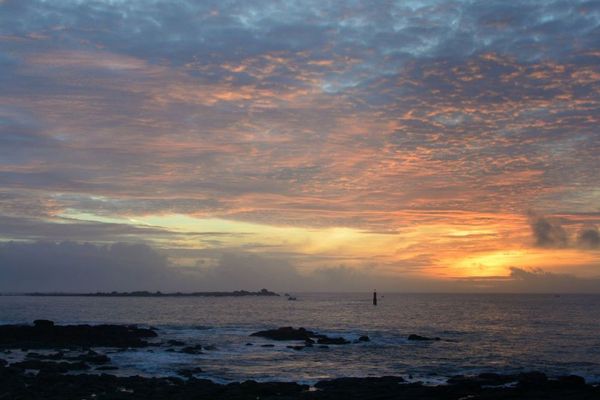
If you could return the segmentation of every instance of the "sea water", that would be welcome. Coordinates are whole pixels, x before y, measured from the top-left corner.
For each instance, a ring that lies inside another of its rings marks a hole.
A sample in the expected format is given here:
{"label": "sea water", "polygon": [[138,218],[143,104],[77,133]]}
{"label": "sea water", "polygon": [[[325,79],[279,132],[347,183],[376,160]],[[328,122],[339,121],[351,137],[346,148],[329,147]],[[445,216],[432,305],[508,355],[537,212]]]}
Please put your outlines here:
{"label": "sea water", "polygon": [[[509,373],[538,370],[553,376],[569,374],[581,375],[591,382],[600,382],[600,295],[426,294],[380,294],[379,306],[372,306],[370,293],[296,293],[297,301],[289,301],[284,297],[154,297],[46,297],[0,296],[0,323],[30,323],[35,319],[50,319],[61,324],[82,323],[97,324],[101,323],[134,324],[157,327],[158,341],[180,340],[189,345],[200,344],[210,349],[196,355],[168,351],[169,345],[124,351],[105,350],[119,368],[118,375],[175,376],[178,369],[199,367],[204,371],[196,376],[221,382],[242,381],[246,379],[311,382],[333,377],[399,375],[431,383],[443,382],[450,376],[486,372]],[[250,336],[254,331],[283,326],[301,327],[332,336],[341,336],[352,341],[366,334],[371,340],[367,342],[321,348],[317,346],[298,351],[287,347],[291,342],[278,342]],[[422,342],[408,341],[407,336],[412,333],[432,337],[441,337],[441,341]],[[261,347],[272,343],[275,347]]]}

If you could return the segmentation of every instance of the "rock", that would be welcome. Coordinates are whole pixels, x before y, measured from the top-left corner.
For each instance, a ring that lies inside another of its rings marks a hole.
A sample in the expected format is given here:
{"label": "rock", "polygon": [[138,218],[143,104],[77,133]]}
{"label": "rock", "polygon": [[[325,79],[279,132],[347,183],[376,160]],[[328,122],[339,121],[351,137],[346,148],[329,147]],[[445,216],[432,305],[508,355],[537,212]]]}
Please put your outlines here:
{"label": "rock", "polygon": [[418,335],[416,334],[410,334],[407,339],[411,341],[439,341],[442,339],[438,337],[436,337],[432,338]]}
{"label": "rock", "polygon": [[70,357],[66,359],[71,360],[81,361],[94,364],[103,364],[108,363],[112,360],[107,356],[90,350],[85,354],[80,355],[76,357]]}
{"label": "rock", "polygon": [[196,368],[182,369],[178,370],[177,373],[178,374],[187,378],[189,378],[194,377],[192,376],[196,374],[204,371],[199,367],[194,367]]}
{"label": "rock", "polygon": [[257,336],[279,341],[290,341],[295,340],[302,341],[313,344],[315,341],[320,344],[329,344],[334,345],[349,344],[349,341],[341,337],[335,338],[331,338],[325,335],[316,333],[305,329],[305,328],[282,327],[280,328],[256,332],[251,334],[251,336]]}
{"label": "rock", "polygon": [[76,325],[56,326],[52,321],[36,320],[34,325],[0,325],[0,348],[25,349],[33,348],[37,349],[46,348],[103,347],[116,347],[120,348],[139,347],[144,347],[149,344],[144,339],[158,336],[155,332],[149,329],[138,328],[134,326],[112,325]]}
{"label": "rock", "polygon": [[571,386],[583,386],[587,383],[583,377],[575,375],[569,375],[567,376],[561,376],[556,380],[559,382],[564,385]]}
{"label": "rock", "polygon": [[297,351],[301,350],[305,348],[305,346],[299,346],[301,345],[293,346],[289,345],[291,346],[286,346],[286,347]]}
{"label": "rock", "polygon": [[543,372],[533,371],[519,374],[517,378],[518,378],[518,384],[521,386],[533,386],[543,384],[547,382],[548,380],[547,376]]}
{"label": "rock", "polygon": [[26,354],[25,358],[44,360],[60,360],[64,358],[64,353],[60,352],[49,354],[41,354],[33,352]]}
{"label": "rock", "polygon": [[281,327],[281,328],[256,332],[251,334],[250,336],[255,336],[268,338],[274,340],[282,341],[295,340],[306,340],[316,336],[316,334],[301,327],[301,328],[296,329],[292,327]]}
{"label": "rock", "polygon": [[317,340],[318,345],[319,344],[332,345],[339,345],[348,344],[351,343],[347,340],[341,337],[336,338],[322,337]]}
{"label": "rock", "polygon": [[363,335],[364,336],[360,336],[358,339],[359,342],[369,342],[370,340],[369,336]]}
{"label": "rock", "polygon": [[246,343],[246,346],[253,346],[253,343]]}
{"label": "rock", "polygon": [[114,366],[100,366],[95,368],[95,369],[101,371],[114,370],[118,370],[118,367]]}
{"label": "rock", "polygon": [[182,353],[191,354],[202,354],[202,345],[195,345],[193,346],[189,346],[185,347],[182,349],[181,350]]}
{"label": "rock", "polygon": [[48,320],[38,319],[33,322],[35,327],[38,328],[50,328],[54,327],[54,322],[50,320]]}
{"label": "rock", "polygon": [[51,372],[62,373],[70,371],[77,371],[91,369],[88,365],[82,362],[77,362],[75,363],[65,362],[43,361],[37,360],[28,360],[24,361],[11,364],[11,367],[19,368],[24,370],[27,369],[37,370]]}
{"label": "rock", "polygon": [[274,345],[272,344],[264,344],[262,345],[261,346],[261,347],[270,348],[274,347]]}

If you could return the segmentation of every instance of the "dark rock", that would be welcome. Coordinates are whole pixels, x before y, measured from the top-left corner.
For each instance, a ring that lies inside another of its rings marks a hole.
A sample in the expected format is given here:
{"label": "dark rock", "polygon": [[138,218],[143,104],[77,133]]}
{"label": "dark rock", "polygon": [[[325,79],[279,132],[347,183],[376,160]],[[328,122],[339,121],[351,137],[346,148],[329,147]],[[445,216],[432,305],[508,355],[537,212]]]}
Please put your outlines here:
{"label": "dark rock", "polygon": [[319,348],[324,349],[329,349],[329,346],[325,345],[320,345]]}
{"label": "dark rock", "polygon": [[348,344],[351,342],[341,337],[335,338],[323,337],[322,337],[317,340],[318,345],[319,344],[332,345],[339,345]]}
{"label": "dark rock", "polygon": [[583,377],[575,375],[569,375],[567,376],[561,376],[556,380],[559,382],[564,385],[573,386],[583,386],[587,383]]}
{"label": "dark rock", "polygon": [[194,367],[196,368],[182,369],[178,370],[177,373],[178,374],[187,378],[190,378],[194,376],[195,374],[203,372],[203,370],[199,367]]}
{"label": "dark rock", "polygon": [[76,325],[56,326],[51,321],[37,320],[34,326],[24,325],[0,325],[0,348],[19,348],[23,349],[91,347],[116,347],[123,348],[148,346],[148,343],[143,339],[156,337],[156,333],[149,329],[144,329],[133,326],[111,325]]}
{"label": "dark rock", "polygon": [[286,347],[297,351],[301,350],[305,348],[305,346],[302,346],[299,345],[295,346],[286,346]]}
{"label": "dark rock", "polygon": [[103,364],[108,363],[112,360],[108,356],[98,353],[94,351],[88,351],[87,353],[74,357],[67,358],[68,360],[81,361],[94,364]]}
{"label": "dark rock", "polygon": [[442,339],[438,337],[436,337],[432,338],[418,335],[416,334],[410,334],[407,339],[411,341],[439,341]]}
{"label": "dark rock", "polygon": [[50,328],[54,327],[54,322],[50,320],[48,320],[38,319],[40,320],[36,320],[33,322],[35,327],[38,328]]}
{"label": "dark rock", "polygon": [[256,332],[251,334],[251,336],[258,336],[280,341],[290,341],[294,340],[303,341],[306,343],[315,343],[315,338],[317,343],[322,344],[330,344],[334,345],[349,344],[350,342],[345,339],[340,337],[336,338],[331,338],[325,335],[316,333],[305,329],[305,328],[282,327],[280,328]]}
{"label": "dark rock", "polygon": [[60,352],[49,354],[41,354],[33,352],[26,354],[25,358],[44,360],[60,360],[64,358],[64,353]]}
{"label": "dark rock", "polygon": [[261,346],[261,347],[270,348],[274,347],[274,345],[272,344],[264,344],[262,345]]}
{"label": "dark rock", "polygon": [[255,336],[268,338],[274,340],[284,341],[293,340],[302,340],[302,341],[318,336],[313,332],[309,331],[301,327],[301,328],[296,329],[292,327],[281,327],[281,328],[256,332],[251,334],[250,336]]}
{"label": "dark rock", "polygon": [[202,354],[202,345],[195,345],[193,346],[189,346],[185,347],[182,349],[181,350],[182,353],[191,354]]}
{"label": "dark rock", "polygon": [[246,346],[253,346],[253,343],[246,343]]}
{"label": "dark rock", "polygon": [[62,373],[70,371],[75,371],[86,370],[90,368],[88,365],[82,362],[78,362],[74,363],[66,362],[42,361],[38,360],[27,360],[25,361],[19,362],[11,364],[11,366],[16,368],[25,370],[26,369],[38,370],[42,371],[42,370],[51,372]]}
{"label": "dark rock", "polygon": [[369,342],[370,340],[370,338],[368,336],[364,335],[362,337],[361,335],[358,339],[359,342]]}
{"label": "dark rock", "polygon": [[519,374],[517,378],[518,378],[518,384],[522,386],[534,386],[546,383],[548,380],[547,376],[543,372],[533,371]]}
{"label": "dark rock", "polygon": [[114,366],[100,366],[95,368],[97,370],[103,371],[112,370],[118,370],[118,367]]}
{"label": "dark rock", "polygon": [[184,346],[185,344],[184,342],[176,340],[170,340],[166,343],[170,346]]}

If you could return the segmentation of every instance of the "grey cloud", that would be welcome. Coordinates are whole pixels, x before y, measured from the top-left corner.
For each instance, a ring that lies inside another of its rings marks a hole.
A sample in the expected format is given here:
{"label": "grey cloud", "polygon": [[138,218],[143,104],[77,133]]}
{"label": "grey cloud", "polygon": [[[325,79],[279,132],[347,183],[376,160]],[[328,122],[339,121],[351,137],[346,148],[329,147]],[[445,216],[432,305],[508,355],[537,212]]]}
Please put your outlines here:
{"label": "grey cloud", "polygon": [[596,293],[600,292],[600,278],[581,278],[567,274],[560,274],[547,272],[539,269],[531,270],[515,267],[510,267],[511,275],[512,280],[504,284],[508,287],[518,291],[549,293],[567,293],[572,292],[587,293]]}
{"label": "grey cloud", "polygon": [[584,248],[593,249],[600,249],[600,233],[596,227],[590,227],[582,230],[579,234],[577,240],[578,245]]}
{"label": "grey cloud", "polygon": [[544,217],[532,214],[530,217],[530,224],[535,242],[535,245],[541,247],[565,247],[568,245],[569,241],[567,233],[558,221],[548,219]]}
{"label": "grey cloud", "polygon": [[216,265],[207,267],[200,264],[197,268],[173,266],[165,255],[146,245],[118,243],[103,246],[86,243],[64,242],[59,243],[43,242],[22,243],[10,242],[0,244],[0,292],[62,291],[69,292],[156,290],[166,291],[257,290],[264,287],[278,291],[352,291],[369,292],[375,289],[381,292],[426,292],[435,291],[458,292],[534,292],[539,293],[600,292],[600,278],[579,278],[566,274],[556,274],[543,271],[513,267],[509,277],[497,277],[448,280],[441,280],[398,276],[390,277],[365,269],[358,270],[346,267],[324,268],[309,272],[301,272],[297,266],[285,258],[276,255],[262,256],[240,251],[220,253],[214,253]]}
{"label": "grey cloud", "polygon": [[535,245],[539,247],[555,248],[576,247],[583,249],[600,249],[600,233],[595,226],[589,226],[581,228],[577,233],[574,238],[567,232],[558,219],[547,218],[530,212],[529,217],[529,221]]}
{"label": "grey cloud", "polygon": [[0,292],[52,291],[83,291],[142,290],[156,290],[167,287],[174,288],[177,282],[169,271],[167,259],[146,245],[135,245],[119,243],[108,246],[98,246],[90,244],[80,244],[71,242],[53,243],[23,243],[11,242],[0,245]]}

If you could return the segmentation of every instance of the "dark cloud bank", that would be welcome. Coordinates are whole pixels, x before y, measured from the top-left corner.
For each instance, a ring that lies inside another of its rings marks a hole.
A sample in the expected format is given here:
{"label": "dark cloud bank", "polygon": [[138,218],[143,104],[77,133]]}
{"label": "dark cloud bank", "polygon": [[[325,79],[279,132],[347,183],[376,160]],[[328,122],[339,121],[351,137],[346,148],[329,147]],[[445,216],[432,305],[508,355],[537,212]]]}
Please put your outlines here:
{"label": "dark cloud bank", "polygon": [[600,249],[600,232],[596,226],[588,226],[584,227],[572,238],[558,219],[548,218],[530,212],[529,218],[535,245],[539,247],[552,248],[562,248],[571,247],[594,250],[595,249]]}
{"label": "dark cloud bank", "polygon": [[261,256],[240,252],[228,252],[221,254],[216,267],[208,269],[173,267],[166,257],[147,245],[118,243],[102,246],[84,243],[66,242],[57,243],[43,242],[22,243],[11,242],[0,245],[0,292],[5,293],[40,291],[54,291],[77,292],[150,290],[173,291],[224,290],[256,290],[264,287],[279,291],[370,291],[374,289],[382,291],[417,292],[439,291],[454,292],[530,292],[535,293],[600,292],[600,279],[582,279],[573,276],[512,267],[510,277],[495,277],[448,280],[422,279],[385,276],[344,267],[318,269],[309,274],[300,273],[297,267],[285,259]]}

